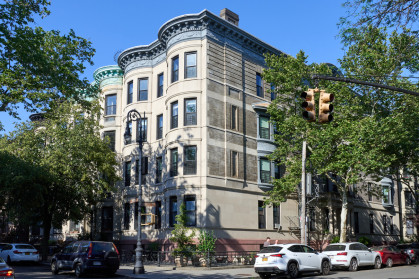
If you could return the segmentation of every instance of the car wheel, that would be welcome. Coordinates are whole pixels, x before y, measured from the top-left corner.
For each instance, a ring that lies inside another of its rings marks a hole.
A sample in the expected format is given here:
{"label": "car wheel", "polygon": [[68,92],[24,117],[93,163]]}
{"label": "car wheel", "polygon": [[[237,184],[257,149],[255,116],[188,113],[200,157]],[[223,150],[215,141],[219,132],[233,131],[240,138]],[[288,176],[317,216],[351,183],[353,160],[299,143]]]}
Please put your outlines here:
{"label": "car wheel", "polygon": [[349,271],[357,271],[358,267],[358,263],[356,258],[352,258],[350,262],[349,269]]}
{"label": "car wheel", "polygon": [[51,271],[53,275],[55,275],[59,273],[59,271],[58,266],[56,261],[52,261],[54,262],[51,262]]}
{"label": "car wheel", "polygon": [[393,260],[390,258],[388,258],[386,262],[386,266],[389,268],[391,268],[393,265]]}
{"label": "car wheel", "polygon": [[267,279],[271,278],[270,274],[268,273],[259,273],[260,278],[263,279]]}
{"label": "car wheel", "polygon": [[294,262],[293,262],[289,264],[288,267],[287,271],[290,278],[293,279],[297,278],[299,273],[297,264]]}
{"label": "car wheel", "polygon": [[376,257],[374,264],[374,268],[376,269],[380,269],[382,264],[380,257]]}
{"label": "car wheel", "polygon": [[321,267],[321,271],[322,275],[328,275],[330,272],[330,263],[326,260],[325,259],[322,263]]}
{"label": "car wheel", "polygon": [[75,274],[77,278],[82,278],[83,273],[81,264],[80,263],[76,265],[75,270]]}
{"label": "car wheel", "polygon": [[410,257],[407,257],[406,260],[406,264],[409,265],[413,262],[411,260]]}

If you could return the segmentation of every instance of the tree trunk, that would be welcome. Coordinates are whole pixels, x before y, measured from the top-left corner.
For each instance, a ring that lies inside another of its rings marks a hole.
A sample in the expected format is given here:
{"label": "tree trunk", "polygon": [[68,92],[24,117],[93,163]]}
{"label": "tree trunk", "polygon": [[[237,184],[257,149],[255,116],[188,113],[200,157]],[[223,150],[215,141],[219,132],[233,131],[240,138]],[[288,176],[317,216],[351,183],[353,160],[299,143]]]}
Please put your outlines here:
{"label": "tree trunk", "polygon": [[347,218],[348,206],[347,193],[346,188],[344,188],[341,194],[342,200],[341,220],[341,225],[340,223],[341,229],[340,238],[340,242],[346,242],[347,234]]}
{"label": "tree trunk", "polygon": [[49,245],[50,233],[51,229],[51,225],[52,221],[51,219],[48,215],[44,217],[43,224],[43,235],[41,245],[41,253],[42,261],[47,261]]}

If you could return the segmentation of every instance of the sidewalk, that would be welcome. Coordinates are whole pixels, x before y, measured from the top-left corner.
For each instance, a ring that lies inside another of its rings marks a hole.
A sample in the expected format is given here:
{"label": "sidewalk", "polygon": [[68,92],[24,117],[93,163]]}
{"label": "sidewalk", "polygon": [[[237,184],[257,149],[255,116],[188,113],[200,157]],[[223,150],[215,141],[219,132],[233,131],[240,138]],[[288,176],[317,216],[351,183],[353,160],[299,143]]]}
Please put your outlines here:
{"label": "sidewalk", "polygon": [[135,275],[133,274],[134,264],[129,265],[121,265],[116,274],[128,278],[142,278],[146,279],[151,278],[155,279],[164,278],[176,279],[197,278],[201,279],[208,278],[217,278],[221,279],[234,278],[248,279],[253,278],[259,278],[252,265],[248,266],[237,266],[215,267],[211,268],[199,267],[184,267],[176,268],[172,265],[163,265],[159,267],[155,265],[145,265],[145,274]]}

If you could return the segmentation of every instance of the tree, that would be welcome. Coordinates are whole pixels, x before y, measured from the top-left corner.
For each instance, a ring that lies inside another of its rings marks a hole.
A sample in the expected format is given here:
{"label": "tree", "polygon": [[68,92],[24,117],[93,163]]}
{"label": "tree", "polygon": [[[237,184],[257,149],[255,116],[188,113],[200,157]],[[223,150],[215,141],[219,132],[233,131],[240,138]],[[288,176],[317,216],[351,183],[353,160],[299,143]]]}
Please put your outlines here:
{"label": "tree", "polygon": [[7,0],[0,4],[0,85],[0,112],[6,112],[18,119],[17,108],[20,104],[28,111],[33,112],[47,109],[51,101],[63,98],[74,100],[80,104],[89,105],[84,100],[86,96],[91,96],[95,91],[90,89],[90,83],[86,78],[81,79],[80,74],[84,73],[85,63],[93,64],[91,60],[95,52],[89,41],[78,36],[71,30],[67,35],[62,35],[57,30],[46,31],[40,27],[32,27],[35,16],[46,17],[49,13],[47,8],[50,3],[46,0]]}
{"label": "tree", "polygon": [[[318,81],[318,87],[336,95],[334,119],[331,123],[323,125],[307,122],[302,118],[301,113],[299,93],[310,87],[315,87],[311,74],[331,74],[331,70],[324,65],[307,65],[305,53],[301,52],[295,57],[267,55],[266,60],[268,68],[264,73],[264,80],[275,85],[278,98],[272,103],[268,110],[277,131],[275,141],[278,146],[270,158],[275,161],[286,166],[286,172],[283,177],[273,181],[274,187],[269,193],[268,204],[281,202],[297,191],[301,176],[301,151],[302,141],[306,140],[310,148],[308,171],[314,174],[325,176],[336,185],[342,202],[340,241],[346,241],[348,191],[352,185],[357,184],[363,190],[362,183],[367,179],[380,180],[383,176],[391,174],[390,167],[398,161],[400,147],[407,152],[412,145],[404,142],[410,140],[417,142],[417,130],[419,118],[411,119],[411,113],[417,115],[418,109],[413,107],[414,97],[365,86],[343,84],[338,82]],[[341,62],[342,69],[348,77],[369,77],[378,83],[385,76],[385,83],[405,88],[414,88],[408,80],[399,78],[400,71],[406,69],[409,60],[417,54],[409,49],[416,47],[417,41],[415,36],[393,33],[389,37],[383,29],[372,28],[369,32],[360,32],[353,40]],[[410,130],[399,123],[414,125]],[[417,65],[411,65],[413,70]],[[413,154],[410,158],[414,160]]]}
{"label": "tree", "polygon": [[1,192],[6,198],[6,209],[20,220],[32,224],[41,222],[44,232],[42,245],[47,248],[51,226],[61,227],[64,221],[70,220],[77,221],[82,220],[86,214],[90,214],[92,206],[102,199],[106,193],[112,190],[115,182],[120,179],[115,172],[118,165],[115,155],[109,148],[107,143],[100,138],[98,121],[100,109],[98,103],[93,104],[91,112],[87,113],[79,106],[66,101],[54,104],[42,122],[21,123],[13,133],[0,139],[0,148],[5,170],[0,172]]}
{"label": "tree", "polygon": [[[371,25],[375,27],[389,26],[392,27],[403,27],[414,23],[417,21],[419,14],[419,0],[348,0],[342,5],[348,9],[348,16],[341,19],[341,25],[357,27]],[[354,20],[356,22],[350,22]]]}
{"label": "tree", "polygon": [[186,205],[182,202],[179,209],[179,214],[175,216],[176,223],[174,224],[174,228],[172,232],[172,236],[169,238],[172,242],[176,243],[177,247],[174,250],[176,254],[180,255],[189,256],[190,252],[190,248],[193,243],[193,239],[195,235],[195,230],[190,228],[186,226],[188,217],[186,213]]}

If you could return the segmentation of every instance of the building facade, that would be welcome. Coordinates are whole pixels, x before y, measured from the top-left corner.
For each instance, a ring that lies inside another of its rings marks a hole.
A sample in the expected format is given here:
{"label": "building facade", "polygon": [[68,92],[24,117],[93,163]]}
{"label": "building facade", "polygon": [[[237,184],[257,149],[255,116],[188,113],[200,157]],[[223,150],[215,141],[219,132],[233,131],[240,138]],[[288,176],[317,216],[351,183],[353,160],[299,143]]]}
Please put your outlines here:
{"label": "building facade", "polygon": [[[132,249],[136,243],[138,210],[138,190],[142,188],[142,212],[156,214],[155,224],[144,226],[143,233],[144,244],[157,241],[162,245],[170,245],[168,239],[181,203],[185,203],[189,226],[213,230],[218,239],[218,250],[257,251],[267,236],[282,242],[298,242],[300,238],[299,231],[299,199],[298,195],[279,206],[263,208],[263,200],[267,190],[271,189],[271,177],[279,178],[284,170],[265,157],[274,150],[273,129],[266,111],[274,95],[269,92],[270,86],[263,81],[261,76],[264,66],[264,53],[282,54],[281,52],[238,27],[239,16],[225,9],[220,17],[206,10],[201,13],[181,16],[168,21],[158,31],[158,39],[149,45],[133,47],[122,52],[118,58],[118,65],[101,67],[95,71],[94,77],[101,89],[104,111],[101,121],[103,135],[108,138],[121,163],[120,172],[123,180],[98,209],[95,218],[96,224],[92,229],[96,237],[117,242],[125,249]],[[366,234],[380,242],[386,235],[397,241],[397,227],[403,226],[398,216],[401,211],[395,199],[391,211],[382,203],[360,202],[363,198],[353,195],[351,201],[348,222],[353,238]],[[314,240],[315,230],[329,233],[338,233],[339,203],[335,198],[333,185],[326,181],[313,183],[312,208],[310,215],[310,231]],[[368,214],[378,214],[373,219],[373,227],[387,214],[387,224],[392,224],[392,229],[379,235],[374,231],[368,230],[371,220]],[[123,142],[128,112],[133,109],[137,110],[143,118],[141,125],[135,121],[127,123],[132,135],[131,141]],[[136,140],[139,136],[141,126],[142,137],[146,140],[141,158]]]}

